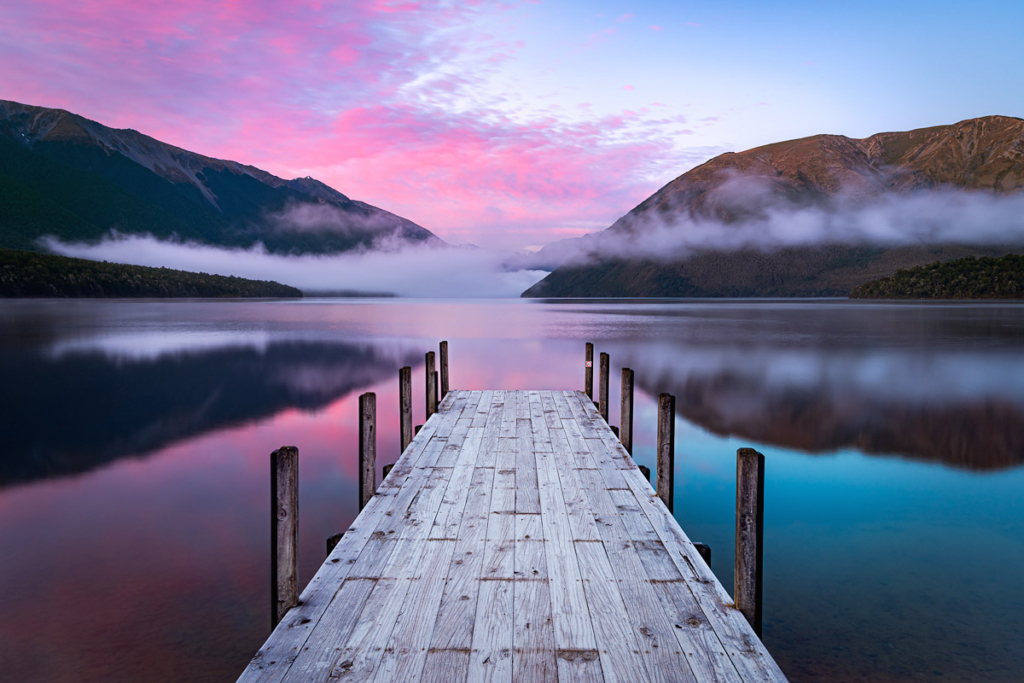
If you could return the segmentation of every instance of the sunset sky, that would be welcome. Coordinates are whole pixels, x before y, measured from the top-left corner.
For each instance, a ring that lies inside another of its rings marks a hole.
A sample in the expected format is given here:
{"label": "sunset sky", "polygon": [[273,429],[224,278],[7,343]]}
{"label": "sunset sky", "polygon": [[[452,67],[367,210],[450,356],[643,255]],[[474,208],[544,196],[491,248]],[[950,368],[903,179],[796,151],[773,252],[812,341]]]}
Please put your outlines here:
{"label": "sunset sky", "polygon": [[111,126],[135,129],[196,152],[255,165],[285,177],[312,175],[347,194],[412,219],[449,241],[503,249],[531,247],[605,227],[671,178],[716,154],[822,132],[854,136],[942,124],[987,114],[1024,115],[1023,52],[1013,49],[1024,21],[1024,2],[956,2],[611,2],[253,1],[5,0],[0,20],[0,98],[70,110]]}

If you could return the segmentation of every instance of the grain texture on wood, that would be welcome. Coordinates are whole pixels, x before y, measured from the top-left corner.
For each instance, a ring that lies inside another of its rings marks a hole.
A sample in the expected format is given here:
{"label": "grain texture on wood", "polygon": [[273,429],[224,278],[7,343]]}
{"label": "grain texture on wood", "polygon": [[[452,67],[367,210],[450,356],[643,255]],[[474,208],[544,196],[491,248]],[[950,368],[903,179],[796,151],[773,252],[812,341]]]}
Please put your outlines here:
{"label": "grain texture on wood", "polygon": [[436,375],[435,364],[435,354],[432,350],[425,353],[425,419],[429,419],[437,410],[436,393],[434,383]]}
{"label": "grain texture on wood", "polygon": [[609,398],[610,390],[609,386],[610,380],[610,359],[609,354],[602,352],[600,356],[599,398],[598,404],[601,416],[607,424],[609,418]]}
{"label": "grain texture on wood", "polygon": [[449,391],[449,364],[448,341],[440,341],[440,398],[443,400]]}
{"label": "grain texture on wood", "polygon": [[752,448],[742,448],[737,451],[735,580],[734,594],[736,606],[743,614],[755,632],[760,638],[762,623],[763,526],[764,456]]}
{"label": "grain texture on wood", "polygon": [[413,437],[412,410],[412,370],[410,366],[406,366],[400,369],[399,376],[400,433],[400,449],[403,453],[411,442]]}
{"label": "grain texture on wood", "polygon": [[591,400],[593,399],[594,349],[594,344],[587,342],[585,348],[585,362],[584,385],[584,391]]}
{"label": "grain texture on wood", "polygon": [[513,682],[554,681],[608,682],[653,681],[782,683],[785,679],[757,636],[608,426],[584,391],[450,391],[408,446],[306,588],[240,677],[246,683],[377,681]]}
{"label": "grain texture on wood", "polygon": [[359,506],[360,510],[367,504],[376,491],[376,398],[374,392],[363,393],[359,398]]}
{"label": "grain texture on wood", "polygon": [[673,512],[674,484],[674,469],[675,409],[675,397],[663,392],[659,397],[658,408],[657,449],[657,475],[656,490],[669,512]]}
{"label": "grain texture on wood", "polygon": [[272,562],[271,570],[272,580],[272,628],[276,626],[290,609],[298,603],[297,550],[298,536],[298,449],[294,447],[283,447],[271,453],[271,484],[272,508],[271,532]]}
{"label": "grain texture on wood", "polygon": [[627,453],[632,454],[633,448],[633,411],[634,389],[634,371],[628,368],[623,368],[621,372],[620,430],[620,441]]}

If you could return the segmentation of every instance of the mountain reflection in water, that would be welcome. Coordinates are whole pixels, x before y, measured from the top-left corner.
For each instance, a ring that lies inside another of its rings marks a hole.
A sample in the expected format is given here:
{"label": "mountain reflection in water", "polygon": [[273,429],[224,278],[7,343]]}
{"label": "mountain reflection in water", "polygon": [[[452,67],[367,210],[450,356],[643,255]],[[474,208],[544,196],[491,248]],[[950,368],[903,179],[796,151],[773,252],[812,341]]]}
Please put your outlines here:
{"label": "mountain reflection in water", "polygon": [[115,347],[93,344],[9,352],[0,357],[0,385],[18,389],[0,394],[0,410],[5,417],[5,444],[21,457],[0,459],[0,486],[86,471],[119,458],[149,453],[172,443],[224,427],[263,419],[289,408],[312,410],[324,407],[339,398],[396,374],[401,365],[415,362],[419,353],[393,354],[366,345],[296,340],[253,345],[231,345],[206,349],[164,350],[159,353],[125,358]]}
{"label": "mountain reflection in water", "polygon": [[1024,464],[1024,380],[1013,355],[999,352],[982,355],[914,350],[869,353],[821,349],[793,351],[760,347],[741,351],[701,348],[648,350],[640,360],[624,354],[635,367],[645,367],[637,384],[649,393],[668,392],[675,395],[677,414],[711,432],[814,453],[853,448],[869,454],[895,454],[977,470],[1004,468]]}
{"label": "mountain reflection in water", "polygon": [[273,301],[2,301],[0,309],[0,530],[0,679],[24,681],[233,681],[265,639],[269,630],[269,452],[284,444],[300,447],[299,578],[306,583],[324,560],[324,538],[348,528],[357,513],[358,393],[378,393],[378,469],[398,456],[397,368],[413,365],[414,423],[423,422],[423,353],[449,340],[453,389],[581,389],[584,341],[611,355],[611,424],[619,424],[619,370],[626,365],[637,372],[634,456],[641,465],[654,465],[658,392],[677,396],[675,514],[688,535],[713,547],[712,568],[727,589],[733,582],[735,448],[752,445],[765,453],[765,643],[791,680],[902,683],[923,680],[1015,683],[1024,679],[1024,596],[1019,575],[1024,559],[1024,304],[817,301],[416,301],[392,299]]}

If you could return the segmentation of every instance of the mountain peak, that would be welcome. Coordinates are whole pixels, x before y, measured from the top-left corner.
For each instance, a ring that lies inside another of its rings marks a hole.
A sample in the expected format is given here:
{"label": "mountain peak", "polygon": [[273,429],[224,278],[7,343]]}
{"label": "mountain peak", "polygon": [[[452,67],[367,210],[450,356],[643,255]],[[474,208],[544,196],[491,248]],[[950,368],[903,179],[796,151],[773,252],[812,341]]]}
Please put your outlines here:
{"label": "mountain peak", "polygon": [[0,100],[0,178],[19,190],[16,206],[0,210],[0,246],[35,248],[37,238],[48,234],[63,239],[97,241],[115,230],[123,234],[143,234],[234,247],[250,247],[260,242],[270,251],[297,253],[332,253],[357,248],[372,248],[377,241],[444,244],[434,234],[410,221],[347,196],[312,177],[285,180],[253,166],[193,153],[130,129],[114,129],[62,109],[53,109]]}

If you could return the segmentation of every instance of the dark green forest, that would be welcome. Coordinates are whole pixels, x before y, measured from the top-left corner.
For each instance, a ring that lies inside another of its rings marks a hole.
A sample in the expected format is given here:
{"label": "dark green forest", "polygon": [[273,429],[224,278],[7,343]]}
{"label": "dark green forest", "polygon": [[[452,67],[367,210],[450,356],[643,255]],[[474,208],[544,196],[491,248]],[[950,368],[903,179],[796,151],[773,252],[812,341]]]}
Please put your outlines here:
{"label": "dark green forest", "polygon": [[1024,298],[1024,256],[1011,254],[1000,257],[969,257],[896,271],[893,275],[858,286],[850,293],[850,298],[870,299],[1015,299]]}
{"label": "dark green forest", "polygon": [[258,281],[235,277],[96,261],[0,248],[0,297],[80,297],[99,298],[122,297],[155,298],[177,298],[190,297],[203,298],[246,297],[289,298],[302,296],[302,292],[296,288],[271,281]]}

